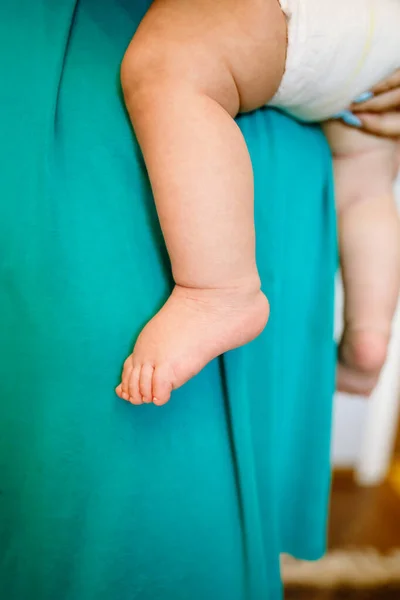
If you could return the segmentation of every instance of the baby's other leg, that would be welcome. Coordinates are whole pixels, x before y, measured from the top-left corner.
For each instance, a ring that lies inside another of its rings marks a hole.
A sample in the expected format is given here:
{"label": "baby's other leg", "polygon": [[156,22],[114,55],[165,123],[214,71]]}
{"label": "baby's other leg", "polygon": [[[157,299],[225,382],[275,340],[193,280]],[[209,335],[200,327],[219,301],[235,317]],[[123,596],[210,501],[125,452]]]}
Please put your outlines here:
{"label": "baby's other leg", "polygon": [[399,221],[393,193],[393,184],[398,168],[398,142],[372,136],[339,123],[333,122],[326,125],[325,129],[333,151],[338,218],[339,238],[342,272],[345,292],[344,331],[340,346],[338,373],[338,390],[369,396],[375,386],[386,357],[393,316],[399,295],[400,279],[400,236]]}
{"label": "baby's other leg", "polygon": [[162,309],[148,324],[139,336],[132,355],[126,361],[118,395],[137,404],[152,402],[161,406],[168,400],[171,392],[197,373],[212,359],[224,352],[249,342],[261,332],[267,321],[269,310],[268,303],[261,291],[255,259],[252,167],[244,139],[233,118],[240,111],[252,110],[266,103],[275,93],[283,74],[286,49],[286,22],[277,0],[218,0],[155,0],[133,39],[122,64],[122,80],[127,107],[146,162],[161,225],[171,261],[175,287],[172,294]]}

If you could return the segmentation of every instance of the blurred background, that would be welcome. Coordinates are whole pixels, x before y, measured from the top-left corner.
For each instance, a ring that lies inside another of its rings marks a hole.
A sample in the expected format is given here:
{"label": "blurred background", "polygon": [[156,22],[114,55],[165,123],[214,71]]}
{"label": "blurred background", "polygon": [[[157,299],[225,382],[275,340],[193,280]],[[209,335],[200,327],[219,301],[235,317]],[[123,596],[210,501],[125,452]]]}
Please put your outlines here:
{"label": "blurred background", "polygon": [[[372,397],[368,399],[340,394],[336,395],[334,410],[334,427],[332,451],[333,475],[329,529],[329,547],[327,555],[316,563],[302,563],[283,556],[283,574],[286,586],[286,600],[400,600],[400,304],[393,325],[393,337],[387,362],[379,383]],[[337,280],[336,335],[340,335],[343,298],[341,282]],[[400,176],[396,188],[398,204],[400,211]]]}

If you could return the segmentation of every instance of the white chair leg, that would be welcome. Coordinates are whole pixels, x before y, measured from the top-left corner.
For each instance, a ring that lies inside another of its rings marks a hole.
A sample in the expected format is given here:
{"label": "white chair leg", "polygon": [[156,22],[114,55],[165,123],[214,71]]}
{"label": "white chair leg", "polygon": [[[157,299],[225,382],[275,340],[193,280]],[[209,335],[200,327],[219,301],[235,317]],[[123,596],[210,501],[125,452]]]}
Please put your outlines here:
{"label": "white chair leg", "polygon": [[385,478],[390,466],[399,419],[400,405],[400,304],[393,323],[393,334],[387,362],[383,370],[379,384],[370,399],[366,401],[368,405],[366,421],[361,450],[356,466],[356,478],[361,485],[372,486],[381,483]]}

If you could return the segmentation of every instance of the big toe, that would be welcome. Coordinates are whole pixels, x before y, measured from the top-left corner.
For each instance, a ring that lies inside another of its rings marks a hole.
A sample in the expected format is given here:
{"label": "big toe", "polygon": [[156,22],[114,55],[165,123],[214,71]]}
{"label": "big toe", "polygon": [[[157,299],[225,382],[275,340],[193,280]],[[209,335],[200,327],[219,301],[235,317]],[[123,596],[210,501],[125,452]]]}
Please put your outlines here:
{"label": "big toe", "polygon": [[132,358],[130,355],[126,360],[123,367],[123,371],[121,377],[121,384],[116,388],[116,392],[118,396],[125,400],[129,400],[129,383],[133,367]]}
{"label": "big toe", "polygon": [[155,405],[160,406],[164,405],[169,401],[173,387],[173,376],[172,369],[168,366],[157,366],[155,369],[153,379],[153,401]]}
{"label": "big toe", "polygon": [[144,403],[151,403],[153,399],[153,382],[154,368],[151,363],[144,363],[141,368],[140,375],[139,384],[139,388],[142,399]]}

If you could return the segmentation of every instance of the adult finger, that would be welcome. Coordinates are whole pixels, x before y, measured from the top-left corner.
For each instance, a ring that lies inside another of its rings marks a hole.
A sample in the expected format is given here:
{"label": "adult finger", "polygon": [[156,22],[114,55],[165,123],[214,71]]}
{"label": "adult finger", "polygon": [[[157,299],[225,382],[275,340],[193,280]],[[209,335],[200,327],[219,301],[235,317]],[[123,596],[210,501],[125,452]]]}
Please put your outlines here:
{"label": "adult finger", "polygon": [[362,103],[355,103],[351,106],[351,110],[356,113],[361,112],[377,112],[377,113],[400,109],[400,87],[399,87],[378,95]]}
{"label": "adult finger", "polygon": [[363,130],[378,136],[396,138],[400,138],[400,111],[392,111],[394,112],[378,113],[358,113],[358,116],[361,122]]}
{"label": "adult finger", "polygon": [[375,94],[380,94],[388,91],[395,88],[400,87],[400,68],[392,74],[392,75],[373,87],[372,92]]}

